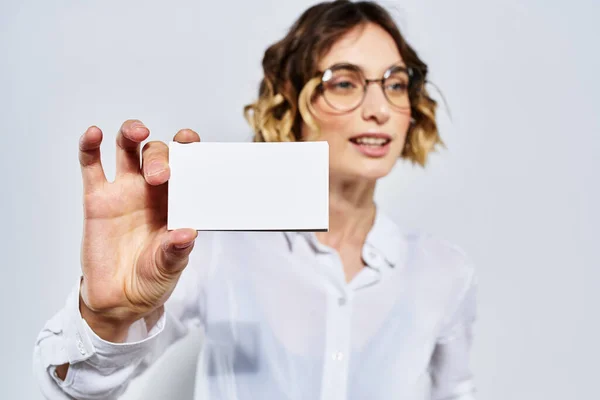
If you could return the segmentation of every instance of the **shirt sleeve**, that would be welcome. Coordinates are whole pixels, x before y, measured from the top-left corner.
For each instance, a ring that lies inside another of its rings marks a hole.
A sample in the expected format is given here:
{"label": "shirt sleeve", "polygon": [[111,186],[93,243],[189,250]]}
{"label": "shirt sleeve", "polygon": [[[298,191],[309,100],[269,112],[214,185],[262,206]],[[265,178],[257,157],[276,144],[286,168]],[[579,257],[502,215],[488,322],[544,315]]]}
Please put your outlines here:
{"label": "shirt sleeve", "polygon": [[[202,270],[206,269],[209,243],[200,243],[196,242],[201,246],[196,246],[190,257],[190,262],[181,275],[176,287],[165,305],[163,314],[148,333],[144,319],[138,320],[131,325],[125,343],[111,343],[98,337],[81,316],[79,309],[80,277],[68,297],[65,306],[47,322],[39,334],[34,345],[33,360],[34,372],[42,393],[46,399],[117,399],[126,389],[130,381],[141,373],[171,345],[183,337],[194,327],[202,327]],[[56,374],[56,367],[66,363],[70,364],[64,382]],[[193,257],[194,252],[202,252],[200,257]]]}
{"label": "shirt sleeve", "polygon": [[476,292],[477,284],[474,272],[470,269],[470,275],[459,299],[455,312],[451,313],[442,330],[437,340],[431,361],[430,367],[432,382],[432,400],[475,400],[475,386],[473,380],[473,375],[469,366],[469,359],[473,336],[473,327],[476,316]]}

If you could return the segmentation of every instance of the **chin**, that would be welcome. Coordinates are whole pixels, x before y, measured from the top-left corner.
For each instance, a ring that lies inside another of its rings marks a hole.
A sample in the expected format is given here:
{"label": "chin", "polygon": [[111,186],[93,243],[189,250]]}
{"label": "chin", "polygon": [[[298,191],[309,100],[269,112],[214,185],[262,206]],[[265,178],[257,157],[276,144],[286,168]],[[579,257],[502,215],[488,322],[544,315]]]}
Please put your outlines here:
{"label": "chin", "polygon": [[387,158],[383,159],[375,159],[356,161],[336,168],[336,175],[345,177],[352,180],[362,180],[375,181],[388,175],[395,165],[395,161]]}
{"label": "chin", "polygon": [[393,166],[384,165],[380,165],[366,168],[357,171],[362,179],[375,180],[385,177],[391,172]]}

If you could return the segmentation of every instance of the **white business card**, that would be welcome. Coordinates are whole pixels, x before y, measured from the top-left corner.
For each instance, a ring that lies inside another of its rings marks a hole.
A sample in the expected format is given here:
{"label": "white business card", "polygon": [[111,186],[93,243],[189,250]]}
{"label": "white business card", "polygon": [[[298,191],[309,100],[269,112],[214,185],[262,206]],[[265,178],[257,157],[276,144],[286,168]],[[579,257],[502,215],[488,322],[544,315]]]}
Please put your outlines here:
{"label": "white business card", "polygon": [[329,152],[328,143],[324,141],[307,142],[279,142],[275,143],[253,142],[238,143],[204,142],[182,144],[175,142],[169,143],[169,162],[171,174],[168,184],[168,229],[190,228],[198,230],[238,230],[243,231],[286,230],[327,231],[329,221]]}

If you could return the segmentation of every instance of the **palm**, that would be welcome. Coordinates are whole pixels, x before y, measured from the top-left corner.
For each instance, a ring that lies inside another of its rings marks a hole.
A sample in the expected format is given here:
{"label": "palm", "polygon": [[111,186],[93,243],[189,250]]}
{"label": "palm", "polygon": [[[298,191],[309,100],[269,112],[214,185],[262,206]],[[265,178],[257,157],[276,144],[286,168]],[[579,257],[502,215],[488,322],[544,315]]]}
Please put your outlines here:
{"label": "palm", "polygon": [[[82,267],[85,284],[82,296],[86,304],[91,310],[123,319],[145,315],[163,304],[173,290],[180,271],[185,265],[172,268],[164,261],[162,245],[172,232],[167,232],[167,185],[168,173],[161,178],[155,178],[150,185],[148,179],[139,168],[139,151],[130,151],[120,155],[116,180],[112,183],[106,182],[102,170],[90,171],[84,167],[84,225],[81,254]],[[153,158],[163,158],[168,163],[165,143],[154,142],[146,153],[154,153]]]}
{"label": "palm", "polygon": [[[131,274],[132,267],[149,269],[143,275],[148,276],[155,266],[149,253],[153,253],[155,240],[159,233],[166,231],[166,184],[156,187],[148,186],[141,176],[129,176],[114,183],[107,184],[102,191],[86,195],[84,202],[84,229],[82,247],[83,272],[89,282],[96,282],[104,287],[104,283],[112,281],[120,287],[133,288],[143,286],[129,280],[138,278],[138,274]],[[132,302],[141,302],[142,298],[149,297],[141,293],[131,293],[126,296]],[[159,299],[149,299],[154,302]]]}

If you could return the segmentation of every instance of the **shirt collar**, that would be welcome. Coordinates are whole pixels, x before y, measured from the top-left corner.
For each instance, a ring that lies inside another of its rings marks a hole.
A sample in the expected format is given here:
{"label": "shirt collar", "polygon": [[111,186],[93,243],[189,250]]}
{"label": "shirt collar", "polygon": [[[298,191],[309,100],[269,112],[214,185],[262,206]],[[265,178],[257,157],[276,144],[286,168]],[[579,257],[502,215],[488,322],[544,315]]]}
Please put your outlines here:
{"label": "shirt collar", "polygon": [[[363,258],[369,266],[377,268],[384,263],[391,267],[395,267],[398,263],[401,255],[404,250],[404,242],[402,232],[396,223],[376,204],[376,212],[373,226],[367,235],[363,249]],[[303,236],[314,247],[318,250],[320,245],[314,232],[304,231],[286,231],[285,234],[291,251],[292,250],[298,237]]]}
{"label": "shirt collar", "polygon": [[372,249],[377,255],[382,257],[391,267],[395,267],[398,263],[400,259],[400,255],[403,250],[403,235],[398,225],[376,204],[376,211],[374,223],[372,228],[368,234],[365,243],[365,249]]}

